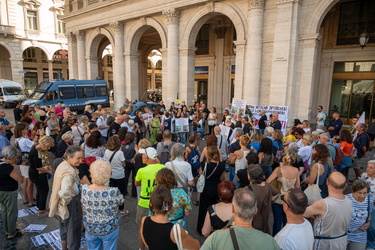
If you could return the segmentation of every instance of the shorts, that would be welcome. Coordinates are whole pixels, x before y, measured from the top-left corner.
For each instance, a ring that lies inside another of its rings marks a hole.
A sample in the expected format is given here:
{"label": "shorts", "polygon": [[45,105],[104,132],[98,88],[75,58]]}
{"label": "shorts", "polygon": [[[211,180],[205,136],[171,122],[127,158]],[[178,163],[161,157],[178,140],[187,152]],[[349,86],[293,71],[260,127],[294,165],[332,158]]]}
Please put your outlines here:
{"label": "shorts", "polygon": [[138,205],[137,204],[136,215],[136,223],[140,225],[141,222],[143,217],[148,216],[149,214],[149,208],[145,208]]}
{"label": "shorts", "polygon": [[30,166],[24,165],[20,165],[20,169],[21,175],[22,176],[25,178],[29,178],[29,170]]}
{"label": "shorts", "polygon": [[192,168],[192,173],[193,177],[198,177],[199,176],[198,169],[193,170]]}
{"label": "shorts", "polygon": [[353,161],[353,165],[352,163],[353,168],[364,170],[365,170],[367,165],[368,159],[364,158],[355,158]]}

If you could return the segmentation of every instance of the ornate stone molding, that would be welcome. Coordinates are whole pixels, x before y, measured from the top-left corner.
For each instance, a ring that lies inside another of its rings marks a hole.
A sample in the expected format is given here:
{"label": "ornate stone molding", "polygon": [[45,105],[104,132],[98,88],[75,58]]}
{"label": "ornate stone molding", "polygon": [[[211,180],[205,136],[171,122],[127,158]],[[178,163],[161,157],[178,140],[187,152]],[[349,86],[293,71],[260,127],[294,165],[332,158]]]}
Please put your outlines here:
{"label": "ornate stone molding", "polygon": [[67,32],[65,35],[68,40],[68,42],[75,42],[76,40],[76,35],[72,32]]}
{"label": "ornate stone molding", "polygon": [[165,10],[161,13],[166,16],[168,20],[169,25],[170,24],[174,24],[178,23],[180,15],[179,11],[173,8],[171,8],[173,9]]}
{"label": "ornate stone molding", "polygon": [[110,26],[114,28],[115,30],[115,32],[123,31],[124,27],[124,24],[121,22],[113,22],[109,24],[111,25]]}
{"label": "ornate stone molding", "polygon": [[85,32],[83,31],[77,31],[76,30],[75,35],[77,38],[77,40],[84,40],[85,38]]}
{"label": "ornate stone molding", "polygon": [[35,0],[22,0],[18,2],[19,5],[27,7],[29,9],[38,9],[41,5],[41,3],[39,1]]}
{"label": "ornate stone molding", "polygon": [[265,0],[250,0],[249,3],[249,7],[250,11],[252,9],[263,9],[265,5]]}

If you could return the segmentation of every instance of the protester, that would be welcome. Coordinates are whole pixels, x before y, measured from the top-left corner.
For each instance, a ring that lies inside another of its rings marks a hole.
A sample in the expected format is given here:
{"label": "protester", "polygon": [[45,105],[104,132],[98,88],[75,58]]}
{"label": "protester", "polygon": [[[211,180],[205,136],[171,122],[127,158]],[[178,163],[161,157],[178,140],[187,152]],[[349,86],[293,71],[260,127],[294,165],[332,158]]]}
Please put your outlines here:
{"label": "protester", "polygon": [[204,174],[206,178],[204,187],[203,191],[200,196],[199,211],[198,217],[197,228],[198,233],[202,234],[201,230],[203,226],[207,210],[210,206],[214,204],[219,202],[219,198],[218,193],[217,186],[220,182],[225,180],[224,174],[225,168],[225,162],[220,162],[220,150],[216,147],[209,147],[207,150],[207,162],[202,163],[202,169],[200,170],[200,174]]}
{"label": "protester", "polygon": [[343,193],[346,186],[346,180],[345,176],[338,172],[333,172],[327,179],[328,193],[328,197],[317,201],[307,208],[304,217],[309,218],[314,218],[314,250],[333,249],[347,249],[347,234],[349,223],[352,217],[352,202]]}
{"label": "protester", "polygon": [[[141,245],[140,249],[142,250],[146,247],[151,250],[164,249],[177,249],[177,240],[173,231],[174,224],[168,220],[168,212],[170,212],[172,208],[173,199],[168,188],[162,185],[158,185],[151,193],[150,202],[150,209],[153,213],[152,217],[146,216],[142,217],[140,224],[140,229],[139,233],[141,241]],[[180,234],[182,241],[182,246],[187,249],[199,250],[200,246],[199,241],[194,239],[185,232],[181,226],[177,225],[180,229]]]}
{"label": "protester", "polygon": [[296,250],[309,249],[313,249],[314,240],[313,229],[311,223],[304,218],[304,214],[308,205],[308,201],[307,197],[304,192],[298,189],[294,188],[287,191],[281,198],[283,201],[283,209],[286,215],[287,219],[287,223],[283,229],[274,237],[281,249]]}
{"label": "protester", "polygon": [[37,191],[36,196],[36,200],[38,211],[38,216],[43,216],[48,214],[49,210],[46,209],[47,198],[49,190],[48,180],[47,178],[47,174],[52,174],[52,170],[47,152],[54,144],[53,138],[49,136],[42,136],[39,140],[37,145],[30,150],[29,159],[30,160],[29,177],[32,182],[35,183]]}
{"label": "protester", "polygon": [[340,131],[343,124],[342,120],[340,118],[340,113],[337,111],[333,113],[332,118],[333,118],[329,123],[327,126],[327,129],[329,132],[330,137],[333,138],[333,136],[338,135],[339,135],[339,131]]}
{"label": "protester", "polygon": [[140,198],[137,206],[136,217],[136,223],[140,225],[143,217],[148,215],[150,199],[150,196],[152,191],[156,185],[155,180],[157,172],[161,169],[165,167],[164,165],[160,164],[157,156],[157,152],[153,147],[141,148],[140,146],[139,152],[142,156],[142,161],[146,166],[139,169],[136,175],[135,180],[135,185],[141,187],[140,194]]}
{"label": "protester", "polygon": [[214,127],[216,126],[217,122],[217,114],[216,109],[217,108],[213,107],[211,108],[211,112],[208,114],[207,121],[209,129],[209,133],[207,134],[212,134],[214,131]]}
{"label": "protester", "polygon": [[20,109],[21,105],[21,104],[22,103],[17,101],[15,104],[15,108],[13,110],[14,117],[15,123],[16,125],[22,118],[22,110]]}
{"label": "protester", "polygon": [[63,156],[67,148],[72,144],[74,137],[74,136],[71,130],[67,132],[63,134],[65,135],[62,135],[61,140],[57,143],[56,148],[56,155],[55,153],[56,158],[64,157]]}
{"label": "protester", "polygon": [[366,154],[369,149],[370,142],[370,138],[366,132],[367,128],[367,126],[363,123],[361,123],[357,125],[356,129],[358,133],[357,137],[353,140],[353,144],[354,146],[357,150],[357,154],[355,158],[353,160],[353,166],[357,179],[361,174],[361,170],[364,170],[366,158],[367,156]]}
{"label": "protester", "polygon": [[0,158],[2,157],[2,153],[1,153],[4,148],[10,145],[10,142],[7,136],[6,135],[6,130],[4,125],[0,123]]}
{"label": "protester", "polygon": [[247,167],[247,171],[250,184],[247,188],[254,193],[257,201],[257,212],[254,216],[252,223],[253,227],[267,234],[271,234],[269,226],[269,221],[272,201],[272,197],[279,194],[279,190],[266,182],[265,183],[264,173],[260,165],[256,164],[249,164]]}
{"label": "protester", "polygon": [[265,134],[266,125],[267,117],[265,113],[265,110],[261,110],[259,114],[261,117],[258,122],[259,129],[262,134]]}
{"label": "protester", "polygon": [[84,153],[84,157],[92,156],[97,157],[103,157],[106,149],[102,144],[101,135],[102,134],[98,131],[95,131],[91,132],[86,141],[81,145],[81,149],[82,147]]}
{"label": "protester", "polygon": [[161,164],[164,164],[170,160],[170,153],[172,146],[176,143],[172,141],[172,134],[170,130],[164,130],[163,133],[163,141],[157,144],[157,153]]}
{"label": "protester", "polygon": [[84,130],[80,125],[79,121],[76,119],[74,119],[74,123],[72,127],[71,127],[74,138],[72,142],[73,145],[80,145],[80,141],[81,142],[84,135]]}
{"label": "protester", "polygon": [[33,184],[29,178],[29,169],[30,165],[29,160],[29,153],[31,149],[34,145],[34,142],[29,139],[27,135],[28,133],[28,127],[26,123],[19,122],[21,123],[16,124],[14,131],[15,141],[16,147],[19,147],[22,157],[22,162],[20,166],[20,170],[21,174],[24,178],[23,187],[23,192],[24,204],[28,204],[29,208],[30,207],[34,206],[33,189]]}
{"label": "protester", "polygon": [[[234,152],[230,158],[229,157],[230,162],[235,162],[235,173],[236,175],[238,171],[244,169],[246,169],[247,165],[246,157],[250,151],[247,147],[248,147],[250,140],[249,136],[247,135],[242,135],[240,138],[240,149]],[[239,184],[237,181],[233,181],[238,189],[239,186]]]}
{"label": "protester", "polygon": [[92,185],[82,185],[82,198],[83,222],[85,229],[85,236],[88,248],[89,249],[100,249],[102,245],[104,249],[113,250],[117,249],[120,219],[118,210],[118,206],[124,204],[124,198],[120,191],[115,187],[108,187],[107,184],[111,176],[111,166],[109,162],[98,160],[90,165],[90,170],[92,181]]}
{"label": "protester", "polygon": [[240,137],[245,134],[244,133],[242,129],[238,129],[234,132],[234,137],[235,141],[229,145],[228,152],[229,150],[229,155],[227,161],[228,165],[229,163],[229,169],[230,171],[229,176],[229,180],[233,182],[236,176],[235,161],[234,162],[235,158],[234,153],[239,150],[241,149],[240,142]]}
{"label": "protester", "polygon": [[150,141],[152,144],[156,144],[155,136],[159,133],[160,133],[160,126],[161,128],[160,118],[158,113],[154,113],[153,116],[153,117],[149,125],[150,127]]}
{"label": "protester", "polygon": [[268,178],[266,183],[271,183],[275,178],[280,184],[280,189],[279,194],[276,199],[272,206],[272,210],[274,215],[273,232],[273,237],[281,230],[282,226],[286,224],[286,216],[283,210],[283,203],[280,197],[285,194],[290,188],[299,188],[300,186],[299,170],[292,166],[292,159],[287,152],[283,158],[282,157],[282,162],[281,166],[276,168]]}
{"label": "protester", "polygon": [[351,135],[349,131],[347,130],[341,130],[340,133],[341,142],[340,149],[343,151],[344,155],[342,159],[342,163],[340,167],[339,166],[339,170],[348,180],[348,176],[349,170],[352,165],[351,154],[353,146],[353,143]]}
{"label": "protester", "polygon": [[[125,164],[125,160],[124,155],[121,149],[120,139],[116,135],[109,138],[107,145],[107,149],[106,149],[103,157],[109,161],[111,167],[112,173],[109,180],[109,186],[118,188],[122,196],[125,196],[127,192],[126,190],[127,188],[125,181],[125,174],[124,170]],[[124,204],[119,205],[120,216],[126,216],[129,212],[124,209]]]}
{"label": "protester", "polygon": [[235,238],[238,244],[238,249],[265,249],[270,250],[275,249],[280,249],[275,240],[269,235],[255,229],[252,225],[252,221],[257,209],[256,206],[256,199],[254,194],[250,190],[243,188],[234,191],[233,203],[233,210],[234,226],[230,229],[218,230],[209,236],[201,247],[201,250],[219,249],[232,250],[236,249],[233,244],[232,237]]}
{"label": "protester", "polygon": [[107,111],[105,110],[101,110],[100,112],[100,116],[96,121],[96,123],[98,127],[98,131],[100,132],[101,136],[102,143],[104,144],[107,142],[108,130],[109,126],[107,124]]}
{"label": "protester", "polygon": [[126,196],[128,192],[127,190],[129,179],[130,176],[131,180],[131,197],[135,198],[137,197],[137,193],[135,184],[134,179],[136,175],[135,161],[135,157],[137,150],[138,152],[138,147],[135,140],[135,134],[131,132],[130,132],[125,135],[125,136],[124,140],[121,145],[121,149],[123,153],[125,160],[125,192],[124,196]]}
{"label": "protester", "polygon": [[82,218],[81,194],[80,196],[81,188],[77,168],[80,164],[83,158],[83,153],[81,148],[77,146],[70,146],[66,151],[66,160],[61,163],[57,168],[54,176],[51,196],[49,205],[50,209],[49,216],[57,218],[60,224],[60,233],[62,249],[77,250],[80,248],[81,238]]}
{"label": "protester", "polygon": [[173,224],[177,224],[184,228],[184,230],[187,230],[187,218],[191,213],[192,208],[191,205],[191,200],[186,192],[182,189],[177,187],[178,179],[176,179],[176,175],[170,170],[166,168],[162,168],[164,169],[159,170],[156,176],[156,181],[157,185],[164,185],[169,189],[173,199],[173,207],[171,211],[168,215],[168,220],[172,222]]}
{"label": "protester", "polygon": [[218,193],[220,202],[209,207],[207,211],[203,227],[202,228],[202,232],[203,236],[208,237],[212,233],[217,230],[229,227],[233,223],[232,214],[232,201],[235,189],[235,185],[230,181],[224,181],[218,184]]}
{"label": "protester", "polygon": [[345,195],[352,201],[352,218],[349,224],[348,235],[348,243],[347,250],[365,250],[367,241],[367,230],[370,226],[371,218],[371,206],[373,203],[372,197],[368,195],[370,188],[369,184],[364,180],[360,179],[356,179],[352,185],[352,194]]}
{"label": "protester", "polygon": [[6,234],[6,240],[10,240],[21,237],[23,235],[20,231],[16,229],[16,225],[18,216],[18,208],[17,203],[18,191],[18,182],[23,182],[24,178],[20,175],[17,172],[14,168],[16,162],[21,153],[16,147],[12,146],[6,146],[2,151],[2,158],[0,161],[0,197],[1,211],[3,219],[4,227]]}
{"label": "protester", "polygon": [[194,185],[194,179],[193,177],[190,163],[186,162],[184,158],[185,153],[185,149],[181,144],[176,144],[172,146],[171,152],[171,156],[170,161],[165,164],[165,167],[171,170],[175,174],[177,181],[177,187],[182,189],[187,193],[190,186]]}

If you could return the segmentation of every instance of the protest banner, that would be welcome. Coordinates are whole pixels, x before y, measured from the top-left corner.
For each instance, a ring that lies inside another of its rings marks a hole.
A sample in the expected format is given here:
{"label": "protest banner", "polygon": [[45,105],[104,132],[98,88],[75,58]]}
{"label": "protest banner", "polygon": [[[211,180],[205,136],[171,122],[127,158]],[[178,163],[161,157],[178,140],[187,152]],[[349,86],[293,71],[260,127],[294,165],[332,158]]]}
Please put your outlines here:
{"label": "protest banner", "polygon": [[229,137],[229,133],[231,128],[223,125],[224,124],[220,124],[219,126],[221,130],[221,135],[225,136],[227,138]]}
{"label": "protest banner", "polygon": [[269,118],[270,114],[277,113],[279,116],[279,121],[281,122],[282,126],[282,132],[285,134],[287,126],[288,120],[288,106],[282,106],[262,105],[247,105],[253,114],[253,116],[256,120],[255,119],[254,125],[255,129],[259,129],[258,123],[261,116],[260,115],[260,111],[265,109],[265,113],[268,119],[266,122],[267,126],[269,126],[270,122]]}
{"label": "protest banner", "polygon": [[189,132],[189,123],[188,118],[176,118],[175,121],[175,128],[174,132],[177,133],[185,132]]}
{"label": "protest banner", "polygon": [[175,99],[174,102],[175,106],[173,107],[178,108],[182,108],[181,100],[179,99]]}
{"label": "protest banner", "polygon": [[241,117],[244,116],[246,107],[246,100],[236,99],[238,98],[233,98],[232,100],[232,104],[231,111],[232,109],[232,114],[237,114]]}

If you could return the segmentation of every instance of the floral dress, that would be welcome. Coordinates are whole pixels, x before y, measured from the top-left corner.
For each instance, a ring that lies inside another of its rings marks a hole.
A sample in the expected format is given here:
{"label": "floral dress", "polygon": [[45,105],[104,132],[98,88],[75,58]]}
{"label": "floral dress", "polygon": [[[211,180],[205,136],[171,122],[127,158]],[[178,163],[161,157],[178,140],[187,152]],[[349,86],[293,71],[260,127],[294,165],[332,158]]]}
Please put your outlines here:
{"label": "floral dress", "polygon": [[183,189],[177,188],[173,188],[171,189],[171,193],[173,200],[173,210],[169,213],[168,218],[173,224],[178,224],[184,228],[186,231],[187,229],[187,218],[184,214],[184,212],[188,212],[192,210],[191,204],[191,200],[190,198]]}

